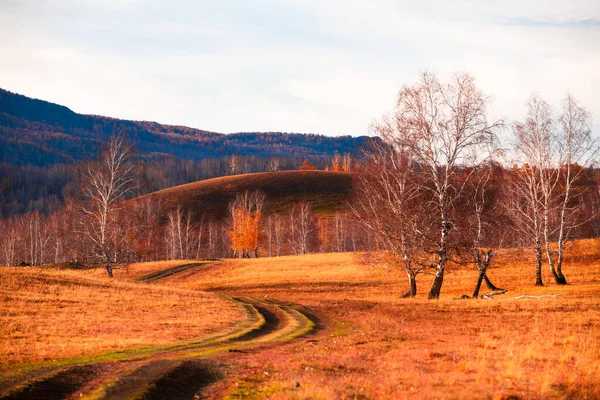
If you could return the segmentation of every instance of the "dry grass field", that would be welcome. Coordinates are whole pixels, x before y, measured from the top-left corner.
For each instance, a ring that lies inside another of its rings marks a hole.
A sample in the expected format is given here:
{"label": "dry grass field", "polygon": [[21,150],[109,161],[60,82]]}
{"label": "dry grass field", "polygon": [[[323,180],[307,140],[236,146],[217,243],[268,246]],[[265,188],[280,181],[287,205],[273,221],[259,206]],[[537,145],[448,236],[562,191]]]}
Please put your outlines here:
{"label": "dry grass field", "polygon": [[[600,242],[587,240],[571,244],[565,272],[571,283],[565,287],[554,285],[547,273],[544,287],[533,287],[534,275],[530,255],[519,250],[508,250],[501,253],[490,275],[494,283],[509,290],[506,294],[487,300],[453,300],[461,295],[472,291],[477,273],[467,269],[451,271],[447,276],[440,301],[425,300],[431,278],[423,275],[419,278],[420,294],[415,300],[398,298],[407,289],[405,277],[396,271],[387,271],[380,267],[366,265],[355,254],[331,254],[269,259],[224,261],[209,270],[180,275],[166,280],[164,284],[193,289],[243,293],[248,295],[280,299],[305,305],[323,319],[324,333],[300,342],[242,357],[235,362],[238,368],[220,388],[231,395],[254,395],[258,397],[283,398],[508,398],[600,398]],[[515,298],[524,295],[541,296],[560,293],[557,297]]]}
{"label": "dry grass field", "polygon": [[[1,267],[0,275],[0,371],[12,364],[29,363],[55,359],[96,355],[103,352],[127,349],[144,346],[159,346],[186,339],[204,336],[225,329],[245,317],[237,305],[211,294],[125,282],[112,282],[103,276],[99,278],[89,277],[91,271],[51,271],[40,268],[13,268]],[[102,275],[100,269],[90,275]]]}
{"label": "dry grass field", "polygon": [[[534,272],[530,255],[520,250],[504,250],[499,254],[489,275],[495,284],[509,291],[492,299],[454,300],[462,294],[471,294],[477,274],[467,267],[448,271],[440,301],[425,300],[432,276],[419,275],[417,299],[400,299],[408,287],[403,274],[372,263],[358,253],[331,254],[220,261],[184,271],[152,284],[132,284],[130,279],[187,262],[135,264],[115,271],[115,282],[110,282],[98,271],[91,271],[49,272],[38,270],[2,269],[2,347],[6,363],[93,352],[126,346],[179,340],[190,335],[220,329],[239,318],[236,308],[212,295],[242,296],[300,304],[317,317],[317,331],[288,342],[266,342],[242,352],[217,352],[207,357],[221,377],[203,392],[211,398],[333,399],[408,398],[485,398],[496,399],[539,398],[592,399],[600,397],[600,241],[586,240],[570,244],[564,271],[570,285],[556,286],[546,273],[544,287],[534,287]],[[102,315],[102,324],[94,323],[92,315]],[[72,316],[85,313],[81,323]],[[73,339],[65,332],[75,328]]]}

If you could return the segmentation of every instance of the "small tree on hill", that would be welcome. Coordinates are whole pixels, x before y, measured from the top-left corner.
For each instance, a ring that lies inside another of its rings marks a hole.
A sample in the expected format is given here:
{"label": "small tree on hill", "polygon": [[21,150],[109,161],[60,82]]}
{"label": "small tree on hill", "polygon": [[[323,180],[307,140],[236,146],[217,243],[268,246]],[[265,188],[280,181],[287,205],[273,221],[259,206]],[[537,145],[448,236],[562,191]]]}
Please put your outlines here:
{"label": "small tree on hill", "polygon": [[309,170],[316,170],[317,168],[307,159],[305,159],[300,166],[299,169],[300,170],[308,171]]}
{"label": "small tree on hill", "polygon": [[247,258],[253,254],[256,258],[259,256],[258,251],[259,245],[263,240],[262,229],[263,216],[262,211],[264,206],[265,196],[262,192],[256,191],[251,193],[247,191],[245,193],[237,195],[235,200],[231,202],[229,208],[231,221],[228,233],[230,240],[230,248],[234,251],[234,256]]}

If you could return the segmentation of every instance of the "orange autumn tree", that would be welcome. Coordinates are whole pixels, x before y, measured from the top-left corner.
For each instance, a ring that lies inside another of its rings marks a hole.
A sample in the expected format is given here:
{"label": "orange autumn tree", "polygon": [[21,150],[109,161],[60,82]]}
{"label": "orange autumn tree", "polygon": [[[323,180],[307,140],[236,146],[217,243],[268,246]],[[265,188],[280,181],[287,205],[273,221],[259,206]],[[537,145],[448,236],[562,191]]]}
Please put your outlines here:
{"label": "orange autumn tree", "polygon": [[235,200],[230,203],[229,207],[231,220],[228,234],[231,243],[230,247],[234,254],[234,257],[247,258],[253,256],[258,258],[258,248],[263,239],[262,230],[262,225],[263,219],[262,210],[264,205],[265,197],[264,193],[259,191],[251,192],[246,191],[242,194],[238,194]]}
{"label": "orange autumn tree", "polygon": [[299,170],[316,170],[317,168],[307,159],[305,159],[301,165],[300,164]]}

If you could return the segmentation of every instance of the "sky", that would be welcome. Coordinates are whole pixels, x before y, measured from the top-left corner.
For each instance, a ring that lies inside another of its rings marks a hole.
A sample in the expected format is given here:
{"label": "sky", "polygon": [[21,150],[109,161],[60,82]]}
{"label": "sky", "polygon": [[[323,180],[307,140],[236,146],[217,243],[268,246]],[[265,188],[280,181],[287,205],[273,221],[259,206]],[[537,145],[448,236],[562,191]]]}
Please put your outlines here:
{"label": "sky", "polygon": [[196,0],[0,0],[0,88],[67,106],[75,112],[180,125],[224,133],[262,131],[317,133],[328,135],[368,135],[370,123],[392,110],[401,85],[414,84],[424,70],[436,73],[441,80],[447,80],[453,72],[467,72],[475,77],[478,85],[491,99],[490,119],[501,118],[508,122],[523,118],[528,97],[537,92],[558,111],[565,93],[570,92],[593,114],[596,136],[600,131],[600,0],[509,0],[489,1],[467,0],[362,0]]}

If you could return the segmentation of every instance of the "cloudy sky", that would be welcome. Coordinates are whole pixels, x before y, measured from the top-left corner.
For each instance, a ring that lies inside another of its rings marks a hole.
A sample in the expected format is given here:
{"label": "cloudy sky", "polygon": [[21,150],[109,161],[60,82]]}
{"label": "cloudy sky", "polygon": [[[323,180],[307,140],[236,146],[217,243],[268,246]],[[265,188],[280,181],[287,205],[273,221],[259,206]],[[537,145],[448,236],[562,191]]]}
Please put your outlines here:
{"label": "cloudy sky", "polygon": [[599,0],[542,1],[518,0],[479,1],[475,0],[423,0],[419,1],[387,0],[354,1],[346,0],[169,0],[0,0],[0,88],[62,104],[77,112],[182,125],[220,132],[255,131],[311,132],[332,135],[364,135],[373,120],[392,109],[399,87],[415,82],[420,72],[428,69],[445,79],[454,71],[466,71],[475,76],[480,87],[494,99],[492,115],[512,121],[523,116],[524,103],[530,93],[537,92],[557,108],[568,90],[594,114],[596,135],[600,126],[600,6]]}

